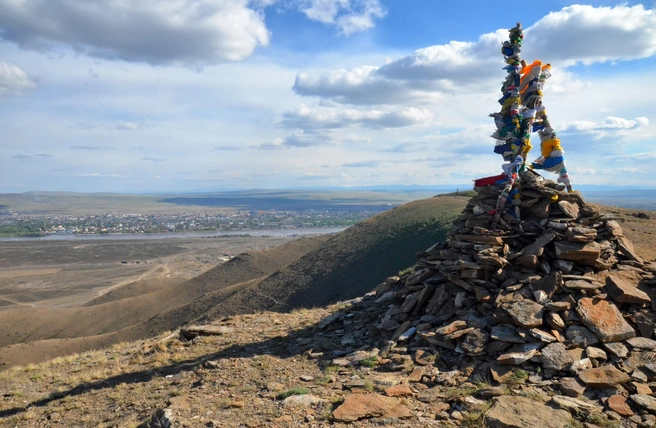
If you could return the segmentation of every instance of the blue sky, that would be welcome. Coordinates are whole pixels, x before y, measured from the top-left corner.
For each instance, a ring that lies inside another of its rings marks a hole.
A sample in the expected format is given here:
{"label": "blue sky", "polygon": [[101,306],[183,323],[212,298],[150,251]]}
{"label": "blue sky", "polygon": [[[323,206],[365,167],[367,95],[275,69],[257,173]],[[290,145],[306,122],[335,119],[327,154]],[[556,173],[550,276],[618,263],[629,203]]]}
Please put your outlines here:
{"label": "blue sky", "polygon": [[500,44],[517,20],[526,28],[522,56],[530,62],[536,58],[553,65],[553,76],[546,85],[543,100],[564,147],[570,174],[576,184],[622,185],[656,187],[652,165],[656,160],[656,90],[656,15],[653,2],[526,2],[511,15],[507,2],[410,0],[175,0],[60,0],[0,0],[0,192],[46,191],[51,190],[121,192],[209,191],[245,188],[287,188],[333,186],[470,184],[473,178],[500,173],[501,157],[492,153],[494,125],[487,115],[498,110],[499,87],[504,75]]}

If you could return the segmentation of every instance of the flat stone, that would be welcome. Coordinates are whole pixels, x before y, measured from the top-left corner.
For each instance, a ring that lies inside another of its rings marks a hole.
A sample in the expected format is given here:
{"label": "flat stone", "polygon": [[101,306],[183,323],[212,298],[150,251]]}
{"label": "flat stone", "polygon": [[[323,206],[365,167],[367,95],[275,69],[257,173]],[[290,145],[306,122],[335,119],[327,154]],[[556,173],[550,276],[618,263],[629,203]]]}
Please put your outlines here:
{"label": "flat stone", "polygon": [[607,405],[609,409],[617,413],[622,416],[629,417],[634,415],[634,413],[630,407],[627,403],[627,398],[623,396],[615,394],[608,398]]}
{"label": "flat stone", "polygon": [[533,342],[515,346],[509,350],[510,352],[500,355],[497,359],[498,363],[506,365],[519,365],[527,361],[536,355],[537,351],[544,345],[540,342]]}
{"label": "flat stone", "polygon": [[541,403],[522,396],[503,396],[495,399],[495,403],[485,416],[486,425],[491,428],[564,428],[570,425],[571,416],[569,412],[559,409],[554,409]]}
{"label": "flat stone", "polygon": [[566,377],[561,379],[559,383],[560,390],[565,394],[571,397],[576,397],[580,396],[584,393],[586,388],[582,385],[574,378]]}
{"label": "flat stone", "polygon": [[328,403],[329,401],[313,395],[309,394],[304,394],[302,395],[293,395],[283,400],[283,405],[287,407],[310,407],[315,405]]}
{"label": "flat stone", "polygon": [[629,352],[628,348],[624,345],[622,343],[616,342],[614,343],[605,343],[603,344],[604,348],[612,354],[619,358],[625,358],[628,356]]}
{"label": "flat stone", "polygon": [[594,262],[601,256],[601,247],[597,242],[583,243],[577,243],[565,241],[559,241],[554,243],[554,247],[556,252],[556,257],[559,259],[584,262]]}
{"label": "flat stone", "polygon": [[643,337],[636,337],[625,340],[625,342],[629,344],[632,348],[634,348],[649,350],[656,351],[656,340],[651,339]]}
{"label": "flat stone", "polygon": [[586,355],[588,358],[600,361],[606,361],[607,359],[607,354],[602,349],[590,346],[586,348]]}
{"label": "flat stone", "polygon": [[607,231],[612,235],[616,237],[618,237],[623,236],[623,232],[621,227],[617,221],[613,220],[610,220],[606,222],[605,226]]}
{"label": "flat stone", "polygon": [[618,248],[627,259],[640,263],[644,263],[644,260],[638,255],[633,246],[632,242],[625,237],[621,236],[623,237],[618,237],[617,241],[616,241]]}
{"label": "flat stone", "polygon": [[448,335],[460,330],[466,329],[467,325],[466,321],[456,320],[449,324],[435,329],[436,334],[444,335]]}
{"label": "flat stone", "polygon": [[578,375],[582,382],[591,387],[600,388],[609,388],[621,384],[629,382],[631,380],[630,376],[611,365],[610,365],[584,370],[578,373]]}
{"label": "flat stone", "polygon": [[555,270],[549,274],[537,280],[531,282],[530,286],[532,291],[536,291],[540,290],[545,292],[548,297],[551,297],[563,284],[563,276],[561,271]]}
{"label": "flat stone", "polygon": [[425,312],[426,314],[435,315],[438,313],[446,301],[448,300],[449,294],[448,288],[443,284],[438,286],[435,290],[433,295],[430,299],[426,307]]}
{"label": "flat stone", "polygon": [[549,326],[555,329],[564,329],[566,325],[564,321],[560,315],[554,312],[548,312],[545,316],[545,320]]}
{"label": "flat stone", "polygon": [[422,366],[418,366],[420,367],[415,367],[412,372],[408,375],[407,381],[410,382],[420,382],[422,378],[426,372],[426,367]]}
{"label": "flat stone", "polygon": [[607,288],[610,295],[616,302],[640,304],[647,304],[651,303],[651,298],[644,292],[640,290],[634,285],[620,278],[610,274],[606,282]]}
{"label": "flat stone", "polygon": [[597,230],[592,228],[578,227],[572,227],[568,228],[565,234],[566,239],[571,242],[590,242],[594,241],[597,236]]}
{"label": "flat stone", "polygon": [[613,304],[605,300],[597,300],[589,298],[580,299],[576,310],[583,323],[592,331],[605,343],[610,342],[618,342],[635,336],[636,334],[633,328],[625,321],[617,307]]}
{"label": "flat stone", "polygon": [[492,326],[490,335],[492,339],[512,343],[525,343],[526,341],[523,337],[519,335],[514,327],[503,325]]}
{"label": "flat stone", "polygon": [[232,333],[233,329],[224,326],[206,325],[201,326],[191,326],[180,329],[180,336],[187,340],[191,340],[198,336],[210,336],[227,335]]}
{"label": "flat stone", "polygon": [[581,400],[571,397],[563,396],[559,396],[557,395],[552,397],[549,403],[554,405],[554,406],[568,411],[573,414],[584,415],[588,415],[597,413],[601,413],[603,409],[593,403]]}
{"label": "flat stone", "polygon": [[321,320],[318,324],[318,328],[323,330],[333,323],[334,323],[339,320],[342,314],[340,312],[336,312],[332,314],[327,316]]}
{"label": "flat stone", "polygon": [[374,349],[370,351],[357,351],[350,354],[344,357],[335,359],[332,360],[332,364],[343,367],[355,365],[361,361],[378,355],[378,349]]}
{"label": "flat stone", "polygon": [[537,327],[541,326],[543,322],[543,318],[544,310],[543,306],[531,300],[523,300],[508,305],[505,309],[512,318],[514,322],[518,325],[526,328]]}
{"label": "flat stone", "polygon": [[544,369],[556,370],[557,371],[564,370],[574,362],[574,360],[568,352],[565,346],[560,343],[553,343],[548,345],[541,351],[542,357],[542,365]]}
{"label": "flat stone", "polygon": [[590,345],[596,344],[600,342],[598,337],[589,329],[583,326],[577,325],[571,325],[565,332],[565,336],[567,340],[580,347],[584,348]]}
{"label": "flat stone", "polygon": [[547,231],[546,233],[538,238],[532,243],[524,247],[517,255],[526,256],[536,256],[538,257],[542,255],[544,247],[556,238],[556,233],[553,231]]}
{"label": "flat stone", "polygon": [[493,397],[502,396],[506,394],[506,389],[502,386],[497,386],[495,387],[489,387],[483,388],[478,390],[476,394],[481,397],[485,398],[489,398]]}
{"label": "flat stone", "polygon": [[574,290],[593,291],[601,288],[605,285],[595,281],[589,282],[591,281],[579,280],[571,280],[565,282],[564,286],[569,289]]}
{"label": "flat stone", "polygon": [[481,329],[475,329],[465,335],[460,343],[460,347],[465,350],[469,354],[478,354],[484,351],[489,339],[489,334],[485,331]]}
{"label": "flat stone", "polygon": [[643,408],[649,411],[656,412],[656,398],[648,395],[640,394],[634,394],[629,397],[634,403]]}
{"label": "flat stone", "polygon": [[570,367],[570,372],[575,373],[593,368],[593,366],[592,361],[588,358],[584,358],[582,359],[576,360]]}
{"label": "flat stone", "polygon": [[571,272],[575,264],[571,261],[556,259],[553,263],[554,268],[559,270],[565,273],[567,273]]}
{"label": "flat stone", "polygon": [[501,365],[497,363],[491,363],[490,366],[490,373],[494,381],[501,383],[505,383],[509,381],[512,377],[514,373],[514,369],[512,367],[505,365]]}
{"label": "flat stone", "polygon": [[414,395],[413,391],[409,387],[405,385],[396,385],[385,389],[385,395],[392,397],[409,397]]}
{"label": "flat stone", "polygon": [[535,328],[529,330],[529,334],[533,337],[545,343],[552,343],[557,341],[557,338],[551,334],[542,330]]}
{"label": "flat stone", "polygon": [[565,215],[571,218],[575,219],[579,217],[580,209],[578,204],[569,202],[567,201],[562,200],[558,202],[558,207],[562,210]]}
{"label": "flat stone", "polygon": [[334,419],[339,422],[353,422],[359,420],[373,417],[398,419],[411,417],[412,415],[408,408],[400,403],[398,399],[377,394],[352,394],[347,396],[345,400],[333,413]]}
{"label": "flat stone", "polygon": [[646,384],[636,382],[632,382],[632,385],[635,389],[637,394],[652,395],[653,391],[652,391],[650,386]]}
{"label": "flat stone", "polygon": [[432,403],[440,401],[443,401],[446,397],[445,393],[443,392],[441,387],[434,387],[420,391],[417,397],[418,400],[425,403]]}

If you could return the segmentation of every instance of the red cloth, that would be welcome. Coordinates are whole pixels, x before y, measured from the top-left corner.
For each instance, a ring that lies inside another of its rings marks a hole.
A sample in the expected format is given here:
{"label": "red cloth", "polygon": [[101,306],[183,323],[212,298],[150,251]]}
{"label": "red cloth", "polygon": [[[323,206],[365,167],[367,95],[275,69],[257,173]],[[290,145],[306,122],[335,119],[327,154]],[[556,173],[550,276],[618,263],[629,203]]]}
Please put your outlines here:
{"label": "red cloth", "polygon": [[507,178],[508,177],[504,174],[500,174],[500,175],[483,178],[475,180],[474,181],[474,186],[476,187],[480,187],[490,185],[494,185],[496,182]]}

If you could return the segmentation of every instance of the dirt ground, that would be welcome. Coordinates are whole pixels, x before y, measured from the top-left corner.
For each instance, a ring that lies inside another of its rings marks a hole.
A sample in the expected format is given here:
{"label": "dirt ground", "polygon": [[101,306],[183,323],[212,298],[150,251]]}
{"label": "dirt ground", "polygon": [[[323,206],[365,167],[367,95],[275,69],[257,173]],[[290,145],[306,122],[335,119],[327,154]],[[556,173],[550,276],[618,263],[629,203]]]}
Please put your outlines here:
{"label": "dirt ground", "polygon": [[79,306],[116,288],[138,281],[149,280],[142,292],[154,291],[160,286],[181,282],[196,276],[224,262],[240,253],[273,247],[294,239],[290,237],[218,237],[213,238],[113,241],[103,240],[81,243],[77,241],[22,241],[0,242],[0,309],[13,309],[19,306],[53,308]]}

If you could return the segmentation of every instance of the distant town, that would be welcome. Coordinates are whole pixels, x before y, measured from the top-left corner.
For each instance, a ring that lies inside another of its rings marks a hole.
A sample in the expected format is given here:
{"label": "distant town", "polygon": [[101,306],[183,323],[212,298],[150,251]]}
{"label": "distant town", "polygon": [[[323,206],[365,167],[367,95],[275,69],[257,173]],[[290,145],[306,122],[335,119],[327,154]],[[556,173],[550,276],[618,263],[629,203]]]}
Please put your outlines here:
{"label": "distant town", "polygon": [[367,209],[339,209],[288,211],[269,210],[265,211],[249,210],[238,210],[218,213],[214,212],[196,212],[173,214],[115,214],[109,213],[94,215],[42,215],[24,212],[0,211],[0,236],[15,236],[34,237],[55,234],[133,234],[208,231],[240,231],[335,227],[352,225],[384,210],[378,206]]}

